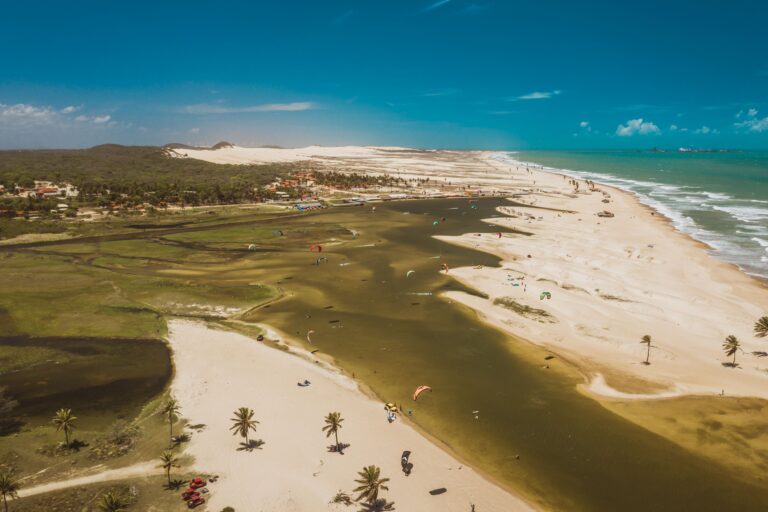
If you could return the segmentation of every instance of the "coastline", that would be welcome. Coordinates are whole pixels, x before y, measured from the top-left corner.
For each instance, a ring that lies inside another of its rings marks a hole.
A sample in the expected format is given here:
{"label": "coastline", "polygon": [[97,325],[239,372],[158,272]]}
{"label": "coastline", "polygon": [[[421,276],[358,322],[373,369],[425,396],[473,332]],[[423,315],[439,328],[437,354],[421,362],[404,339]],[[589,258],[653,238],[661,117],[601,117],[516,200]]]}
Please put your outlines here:
{"label": "coastline", "polygon": [[[388,425],[380,401],[370,398],[354,381],[326,363],[318,365],[294,348],[287,352],[274,349],[240,334],[212,329],[195,322],[176,320],[171,322],[169,339],[177,366],[177,376],[172,386],[191,424],[206,424],[192,438],[184,453],[194,456],[194,467],[209,474],[218,474],[222,478],[212,489],[210,505],[216,509],[226,506],[247,510],[258,504],[262,510],[286,511],[344,510],[328,503],[338,490],[350,491],[357,473],[366,464],[377,464],[391,481],[386,497],[404,510],[466,511],[472,503],[484,511],[534,510],[531,505],[455,458],[410,425],[400,419]],[[238,441],[227,432],[229,410],[245,405],[253,407],[260,422],[255,436],[265,440],[264,447],[251,452],[236,450]],[[343,455],[328,452],[325,447],[331,442],[320,430],[326,409],[340,411],[346,420],[339,439],[350,445]],[[399,465],[400,451],[410,449],[415,467],[411,476],[402,475]],[[308,377],[312,384],[306,388],[296,387],[295,380]],[[448,491],[432,495],[428,492],[442,487]]]}
{"label": "coastline", "polygon": [[[706,244],[677,229],[667,217],[639,200],[634,193],[617,188],[596,183],[598,189],[608,191],[612,202],[604,206],[621,218],[599,219],[590,223],[591,229],[580,229],[594,219],[594,213],[604,209],[602,204],[593,200],[585,206],[581,198],[600,194],[572,194],[562,184],[570,176],[550,170],[536,170],[530,172],[538,184],[532,184],[537,190],[532,205],[571,209],[579,219],[575,222],[564,213],[555,220],[538,221],[511,217],[506,211],[504,217],[485,219],[488,223],[518,229],[522,226],[535,233],[524,242],[527,246],[550,233],[548,243],[538,245],[537,250],[556,252],[568,237],[569,247],[560,257],[547,259],[546,263],[553,271],[538,274],[520,250],[516,250],[508,237],[496,241],[493,237],[436,237],[442,240],[488,252],[504,260],[504,270],[494,272],[489,269],[451,269],[460,282],[489,295],[489,300],[453,294],[453,298],[483,314],[487,321],[513,335],[553,351],[569,354],[569,358],[588,376],[599,375],[602,365],[612,372],[619,372],[676,390],[675,396],[690,394],[720,394],[728,388],[727,395],[768,397],[765,387],[766,377],[762,369],[748,368],[749,376],[745,378],[742,371],[734,377],[741,382],[733,386],[734,372],[721,366],[717,354],[726,331],[714,337],[710,350],[714,363],[703,368],[700,364],[683,376],[668,364],[662,373],[654,363],[638,369],[637,361],[642,359],[640,343],[631,344],[617,321],[610,330],[592,337],[624,337],[618,348],[606,348],[606,343],[583,343],[571,348],[563,342],[578,337],[578,328],[567,331],[547,329],[492,304],[493,300],[504,296],[509,290],[498,285],[502,280],[502,273],[521,272],[530,278],[532,272],[540,279],[553,278],[558,295],[572,294],[564,277],[574,273],[566,267],[574,264],[587,265],[586,259],[579,260],[578,250],[585,257],[593,244],[632,245],[640,258],[660,259],[682,271],[695,264],[701,279],[707,279],[712,286],[719,286],[727,293],[746,299],[737,307],[728,312],[743,319],[741,325],[728,325],[744,343],[747,352],[761,350],[761,343],[752,339],[750,317],[757,318],[762,310],[768,308],[768,296],[764,282],[740,269],[737,265],[720,260],[705,249]],[[642,245],[656,245],[631,238],[632,229],[643,229],[642,225],[650,229],[643,241],[658,240],[676,246],[659,257],[660,247],[652,247],[653,255],[642,254]],[[628,275],[640,272],[650,279],[665,269],[642,265],[619,265]],[[593,304],[595,309],[607,308],[627,319],[629,315],[646,314],[650,311],[633,311],[605,301]],[[521,301],[530,307],[541,307],[557,318],[562,311],[549,307],[555,302],[531,300],[532,295]],[[637,220],[626,233],[611,232],[597,225],[628,224],[630,219]],[[603,267],[583,271],[590,276],[582,281],[593,284],[602,282]],[[637,279],[633,284],[647,296],[644,305],[651,307],[656,294]],[[706,291],[705,287],[690,288],[690,283],[677,283],[677,295]],[[699,372],[716,371],[721,380],[697,378],[694,374]],[[595,293],[590,290],[601,289],[596,285],[587,291],[586,285],[581,287],[580,302]],[[630,289],[616,280],[609,285],[630,296]],[[754,358],[745,353],[741,363],[753,366]],[[615,264],[615,258],[604,257],[599,261],[604,265]],[[710,293],[708,306],[717,307],[718,299]],[[560,198],[547,197],[540,193],[544,187],[548,194],[558,194]],[[489,164],[497,167],[504,165],[489,157]],[[607,391],[606,386],[587,387],[587,389]],[[676,348],[682,329],[675,329]],[[675,255],[677,251],[684,252],[688,262]],[[745,309],[753,310],[751,315],[736,314]],[[617,388],[615,394],[625,397],[626,393]],[[521,206],[512,206],[510,210],[526,210]],[[681,299],[674,293],[666,293],[673,299]],[[659,397],[669,397],[668,391],[662,391]],[[557,240],[551,237],[552,230],[557,230]],[[575,242],[575,237],[583,237],[580,244]],[[638,330],[635,339],[646,333]],[[622,251],[618,248],[612,256],[618,256]],[[536,229],[536,224],[545,224],[541,229]],[[641,392],[643,399],[651,394]],[[672,274],[665,276],[674,282]],[[558,223],[567,223],[565,228]],[[630,300],[640,299],[634,296]]]}
{"label": "coastline", "polygon": [[[342,367],[331,354],[322,352],[312,353],[305,348],[301,339],[292,336],[284,331],[264,322],[255,323],[247,323],[251,326],[257,326],[263,330],[265,338],[264,342],[258,342],[247,333],[241,332],[228,325],[215,322],[217,329],[226,329],[231,332],[250,338],[255,343],[263,343],[265,347],[267,342],[272,342],[276,344],[269,349],[281,351],[298,358],[310,364],[316,365],[325,371],[348,380],[353,383],[357,391],[369,400],[378,404],[383,404],[388,401],[380,396],[365,382]],[[463,465],[470,468],[489,484],[499,488],[525,503],[532,510],[541,510],[541,504],[537,504],[537,496],[524,494],[522,489],[515,487],[500,479],[496,478],[483,468],[474,465],[454,449],[452,445],[439,438],[401,412],[396,419],[415,431],[432,445]],[[578,371],[576,365],[569,362],[571,369]],[[191,321],[179,317],[178,321]],[[478,318],[483,321],[482,316],[478,312]]]}
{"label": "coastline", "polygon": [[[541,172],[550,173],[581,181],[589,179],[605,188],[616,190],[629,194],[635,198],[640,205],[648,208],[664,218],[677,231],[702,244],[716,259],[735,266],[742,272],[756,279],[762,283],[768,285],[768,274],[764,268],[762,274],[751,272],[735,259],[731,260],[727,250],[717,245],[711,238],[718,234],[705,227],[698,226],[682,212],[654,197],[652,192],[636,190],[632,188],[641,186],[662,189],[685,189],[685,186],[662,183],[653,183],[621,176],[608,174],[596,171],[582,171],[550,166],[518,159],[513,157],[506,157],[522,166],[530,166]],[[738,200],[726,194],[703,191],[698,194],[704,197],[703,201],[727,198],[731,200]],[[714,205],[714,210],[721,210],[720,206]],[[510,152],[506,155],[517,155],[517,152]],[[746,202],[756,202],[747,198]],[[697,194],[694,186],[693,194]],[[726,246],[730,243],[726,239]],[[741,217],[735,217],[741,221]],[[763,255],[763,261],[767,261]]]}

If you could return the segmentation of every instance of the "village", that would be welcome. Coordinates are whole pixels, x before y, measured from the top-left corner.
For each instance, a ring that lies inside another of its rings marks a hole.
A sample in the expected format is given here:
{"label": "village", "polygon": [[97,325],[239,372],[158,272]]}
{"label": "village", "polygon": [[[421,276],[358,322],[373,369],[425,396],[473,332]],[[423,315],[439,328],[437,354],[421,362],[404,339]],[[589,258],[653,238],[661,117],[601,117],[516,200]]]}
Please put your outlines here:
{"label": "village", "polygon": [[293,208],[303,212],[329,207],[359,206],[372,202],[412,199],[425,199],[498,195],[500,190],[487,191],[415,178],[406,179],[384,175],[310,170],[292,172],[287,178],[278,176],[264,186],[253,186],[241,195],[248,200],[209,200],[202,191],[190,189],[178,191],[170,197],[153,190],[144,190],[139,198],[135,193],[117,192],[104,187],[97,192],[84,193],[73,183],[65,181],[34,180],[30,187],[17,184],[9,187],[0,184],[0,217],[26,221],[47,220],[91,221],[114,215],[147,215],[165,211],[172,211],[228,204],[271,204]]}

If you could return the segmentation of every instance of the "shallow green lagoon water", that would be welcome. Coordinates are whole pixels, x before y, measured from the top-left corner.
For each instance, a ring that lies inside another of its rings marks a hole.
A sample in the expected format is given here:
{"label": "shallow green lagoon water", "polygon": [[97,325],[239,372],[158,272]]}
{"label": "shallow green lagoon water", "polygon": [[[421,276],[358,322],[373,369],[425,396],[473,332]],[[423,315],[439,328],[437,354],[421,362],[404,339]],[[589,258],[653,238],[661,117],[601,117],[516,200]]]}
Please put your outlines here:
{"label": "shallow green lagoon water", "polygon": [[[501,199],[480,200],[478,209],[470,209],[467,199],[392,203],[377,207],[375,215],[367,208],[328,211],[300,219],[294,227],[340,224],[361,233],[357,240],[347,236],[341,245],[326,244],[322,254],[328,261],[315,265],[317,254],[306,252],[277,255],[266,261],[290,298],[251,313],[250,320],[268,322],[302,339],[310,329],[314,347],[333,356],[342,367],[370,386],[378,396],[413,410],[413,421],[454,449],[461,456],[511,488],[518,489],[546,507],[559,510],[622,511],[641,510],[765,510],[768,506],[768,488],[744,483],[724,469],[613,414],[574,390],[579,378],[573,371],[557,371],[558,359],[551,361],[553,370],[542,369],[544,353],[479,322],[470,310],[437,297],[439,291],[462,288],[439,268],[442,261],[451,266],[498,264],[496,257],[436,241],[430,235],[497,231],[480,220],[493,215]],[[409,398],[415,387],[425,383],[435,390],[415,403]],[[443,216],[447,220],[435,227],[432,223]],[[417,272],[409,279],[404,275],[410,268]],[[472,410],[480,410],[479,420],[474,420]]]}
{"label": "shallow green lagoon water", "polygon": [[20,417],[31,427],[50,423],[50,419],[58,408],[71,408],[77,417],[82,428],[90,430],[104,429],[118,419],[132,420],[146,403],[163,391],[172,374],[170,352],[164,343],[158,340],[131,340],[64,338],[16,338],[0,338],[0,347],[25,347],[29,350],[46,349],[52,353],[51,359],[20,370],[0,373],[0,387],[5,387],[8,395],[20,403],[13,414]]}

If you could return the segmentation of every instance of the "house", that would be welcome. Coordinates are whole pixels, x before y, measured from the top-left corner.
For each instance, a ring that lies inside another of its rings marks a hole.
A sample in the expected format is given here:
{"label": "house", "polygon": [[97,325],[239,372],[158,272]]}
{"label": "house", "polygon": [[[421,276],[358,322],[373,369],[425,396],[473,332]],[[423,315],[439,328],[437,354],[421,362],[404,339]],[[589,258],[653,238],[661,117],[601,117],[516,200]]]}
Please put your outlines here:
{"label": "house", "polygon": [[44,187],[39,187],[35,189],[35,194],[37,198],[45,198],[60,197],[60,191],[58,187],[50,186]]}

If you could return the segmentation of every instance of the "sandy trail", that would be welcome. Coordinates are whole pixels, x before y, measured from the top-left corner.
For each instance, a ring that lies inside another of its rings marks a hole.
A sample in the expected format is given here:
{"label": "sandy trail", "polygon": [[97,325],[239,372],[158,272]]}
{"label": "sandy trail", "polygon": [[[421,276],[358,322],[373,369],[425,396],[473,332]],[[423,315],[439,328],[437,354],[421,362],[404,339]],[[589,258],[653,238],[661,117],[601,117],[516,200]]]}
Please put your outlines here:
{"label": "sandy trail", "polygon": [[[193,436],[186,451],[195,458],[195,467],[198,471],[221,475],[221,480],[211,485],[210,510],[218,510],[230,505],[237,510],[288,512],[355,509],[327,503],[338,490],[352,491],[357,472],[365,465],[375,464],[382,468],[382,475],[391,479],[386,497],[395,503],[398,510],[413,511],[468,512],[472,503],[482,512],[531,510],[523,501],[491,483],[443,451],[400,420],[388,424],[382,404],[363,395],[353,381],[322,366],[235,333],[213,330],[201,324],[187,321],[172,321],[169,338],[174,353],[176,373],[173,389],[190,424],[204,424],[205,428]],[[237,450],[240,440],[228,432],[233,411],[242,405],[253,408],[260,423],[253,438],[265,440],[262,448],[251,452]],[[340,411],[344,419],[339,441],[350,444],[343,455],[328,452],[327,447],[333,442],[321,431],[324,416],[333,411]],[[400,457],[404,450],[412,451],[413,473],[407,477],[401,472]],[[428,491],[444,487],[448,491],[433,497]],[[296,385],[305,379],[311,381],[309,388]]]}
{"label": "sandy trail", "polygon": [[69,488],[97,483],[130,479],[152,475],[160,474],[164,471],[158,467],[158,463],[154,461],[140,463],[133,465],[115,469],[107,470],[94,474],[62,480],[27,488],[20,489],[19,493],[19,498],[23,498],[36,495]]}

